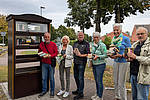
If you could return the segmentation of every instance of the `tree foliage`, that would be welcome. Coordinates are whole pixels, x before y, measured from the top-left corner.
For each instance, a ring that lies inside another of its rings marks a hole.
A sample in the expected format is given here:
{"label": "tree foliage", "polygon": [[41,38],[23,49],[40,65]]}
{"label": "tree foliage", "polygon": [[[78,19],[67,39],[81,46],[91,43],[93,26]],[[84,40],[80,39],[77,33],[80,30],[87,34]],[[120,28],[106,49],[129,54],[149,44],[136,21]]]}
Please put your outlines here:
{"label": "tree foliage", "polygon": [[[6,46],[8,43],[8,23],[6,21],[6,16],[4,15],[0,15],[0,32],[6,32],[5,41]],[[3,39],[3,38],[0,34],[0,43],[2,43]]]}
{"label": "tree foliage", "polygon": [[71,40],[77,39],[76,38],[76,34],[74,29],[72,28],[68,28],[62,25],[61,25],[57,28],[59,29],[55,29],[52,25],[51,36],[51,40],[54,40],[58,38],[56,37],[60,37],[61,38],[65,35],[69,36]]}
{"label": "tree foliage", "polygon": [[115,22],[118,23],[123,23],[124,18],[129,16],[133,14],[134,15],[138,14],[137,13],[137,12],[144,13],[145,10],[149,9],[149,8],[145,6],[148,5],[150,2],[149,0],[115,0],[112,2],[113,6],[113,11],[114,9],[113,13],[115,14]]}
{"label": "tree foliage", "polygon": [[71,11],[68,14],[69,17],[65,17],[67,18],[63,21],[68,24],[67,25],[68,27],[72,26],[77,25],[83,30],[84,28],[88,29],[93,26],[93,23],[91,19],[93,19],[96,24],[96,28],[95,31],[101,32],[100,25],[100,23],[107,24],[111,20],[112,16],[112,14],[115,14],[115,22],[118,23],[122,23],[126,16],[127,17],[131,15],[131,14],[136,15],[137,12],[143,13],[144,11],[145,10],[150,9],[150,7],[147,5],[150,5],[150,0],[68,0],[68,7]]}
{"label": "tree foliage", "polygon": [[111,44],[111,40],[112,40],[110,36],[109,38],[106,34],[105,36],[105,40],[103,41],[107,48],[108,50],[110,45]]}
{"label": "tree foliage", "polygon": [[81,30],[84,32],[85,27],[86,29],[90,29],[88,28],[93,27],[90,16],[88,12],[88,8],[89,6],[87,2],[87,0],[70,0],[66,1],[68,2],[68,8],[72,9],[71,10],[68,14],[68,18],[67,16],[65,20],[64,19],[65,24],[66,22],[68,27],[72,26],[76,26],[76,25],[80,27],[80,31]]}

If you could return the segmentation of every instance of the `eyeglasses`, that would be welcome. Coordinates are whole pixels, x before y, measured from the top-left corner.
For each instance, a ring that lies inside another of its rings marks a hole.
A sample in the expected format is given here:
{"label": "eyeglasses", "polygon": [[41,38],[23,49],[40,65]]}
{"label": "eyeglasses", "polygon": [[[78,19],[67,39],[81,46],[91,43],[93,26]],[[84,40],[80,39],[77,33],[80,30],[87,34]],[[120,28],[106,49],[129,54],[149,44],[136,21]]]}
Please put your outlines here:
{"label": "eyeglasses", "polygon": [[98,37],[92,37],[95,38],[100,38]]}
{"label": "eyeglasses", "polygon": [[115,33],[114,31],[114,35],[118,34],[120,33]]}
{"label": "eyeglasses", "polygon": [[146,33],[138,33],[135,35],[144,35]]}

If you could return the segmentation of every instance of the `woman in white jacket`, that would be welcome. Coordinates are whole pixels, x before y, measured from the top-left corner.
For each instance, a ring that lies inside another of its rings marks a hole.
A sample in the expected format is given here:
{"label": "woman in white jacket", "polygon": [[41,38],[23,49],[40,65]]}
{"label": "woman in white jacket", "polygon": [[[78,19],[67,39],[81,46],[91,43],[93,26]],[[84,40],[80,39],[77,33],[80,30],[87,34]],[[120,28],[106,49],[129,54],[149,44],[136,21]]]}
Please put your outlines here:
{"label": "woman in white jacket", "polygon": [[[58,95],[62,95],[63,93],[63,97],[67,97],[69,95],[70,81],[70,69],[72,65],[73,53],[73,49],[71,45],[69,45],[70,40],[68,36],[63,36],[61,40],[62,45],[60,45],[59,50],[58,58],[59,68],[60,81],[61,85],[61,90],[56,94]],[[66,88],[65,90],[64,79],[64,70],[66,73]]]}

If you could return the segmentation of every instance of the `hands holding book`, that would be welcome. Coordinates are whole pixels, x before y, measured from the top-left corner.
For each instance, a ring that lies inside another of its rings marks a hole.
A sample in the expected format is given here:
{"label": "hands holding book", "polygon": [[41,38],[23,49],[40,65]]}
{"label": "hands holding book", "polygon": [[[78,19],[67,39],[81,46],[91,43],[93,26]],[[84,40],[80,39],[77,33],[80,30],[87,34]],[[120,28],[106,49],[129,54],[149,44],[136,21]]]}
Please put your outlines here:
{"label": "hands holding book", "polygon": [[40,57],[49,58],[51,57],[51,55],[43,52],[44,51],[38,53],[38,54]]}

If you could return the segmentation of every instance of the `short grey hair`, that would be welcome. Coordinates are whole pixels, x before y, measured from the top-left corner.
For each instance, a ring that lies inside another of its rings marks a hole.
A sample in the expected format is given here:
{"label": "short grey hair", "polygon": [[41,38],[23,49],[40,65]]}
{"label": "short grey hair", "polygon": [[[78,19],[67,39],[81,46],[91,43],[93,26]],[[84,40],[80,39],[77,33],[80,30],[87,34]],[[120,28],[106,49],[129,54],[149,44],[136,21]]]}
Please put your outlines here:
{"label": "short grey hair", "polygon": [[93,37],[96,36],[100,37],[100,33],[98,32],[93,32]]}
{"label": "short grey hair", "polygon": [[70,41],[70,38],[66,35],[62,37],[61,40],[61,44],[63,40],[65,38],[66,38],[68,42],[69,45]]}
{"label": "short grey hair", "polygon": [[147,28],[143,27],[138,27],[138,28],[136,32],[137,34],[137,31],[141,30],[144,30],[147,35],[148,33],[148,32]]}
{"label": "short grey hair", "polygon": [[113,29],[115,27],[119,27],[119,28],[122,32],[122,25],[120,23],[116,23],[113,25]]}

